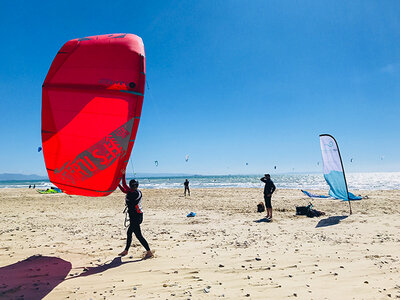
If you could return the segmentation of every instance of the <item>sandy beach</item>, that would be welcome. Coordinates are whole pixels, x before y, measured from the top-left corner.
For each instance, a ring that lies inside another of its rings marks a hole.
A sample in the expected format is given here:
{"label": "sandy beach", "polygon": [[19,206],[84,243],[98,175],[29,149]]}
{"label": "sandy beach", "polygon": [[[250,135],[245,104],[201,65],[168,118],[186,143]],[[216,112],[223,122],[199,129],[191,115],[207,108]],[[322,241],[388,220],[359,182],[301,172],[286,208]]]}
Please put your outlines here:
{"label": "sandy beach", "polygon": [[[400,191],[376,191],[360,192],[370,198],[352,203],[353,214],[349,216],[348,204],[337,200],[313,200],[314,208],[327,214],[316,219],[295,215],[295,207],[308,204],[309,200],[298,190],[277,190],[273,197],[274,217],[273,222],[263,222],[264,215],[256,212],[256,204],[263,200],[262,189],[193,189],[190,197],[183,197],[183,190],[171,189],[143,189],[144,221],[142,225],[142,233],[156,252],[154,259],[141,260],[144,250],[134,237],[129,255],[120,259],[117,255],[124,248],[126,236],[124,225],[124,195],[118,191],[107,197],[92,198],[60,194],[42,195],[31,189],[0,189],[0,299],[118,299],[204,299],[227,298],[273,299],[288,298],[311,299],[373,299],[400,298]],[[197,212],[196,218],[185,217],[190,211]]]}

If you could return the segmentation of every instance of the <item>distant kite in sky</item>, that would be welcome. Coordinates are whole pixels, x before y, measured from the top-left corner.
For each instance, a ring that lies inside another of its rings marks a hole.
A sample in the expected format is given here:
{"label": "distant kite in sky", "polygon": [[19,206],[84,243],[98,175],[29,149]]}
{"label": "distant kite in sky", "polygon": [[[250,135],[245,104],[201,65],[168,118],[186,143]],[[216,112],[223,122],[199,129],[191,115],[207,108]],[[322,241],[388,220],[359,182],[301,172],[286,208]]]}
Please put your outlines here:
{"label": "distant kite in sky", "polygon": [[42,151],[42,147],[39,146],[37,151],[40,152]]}
{"label": "distant kite in sky", "polygon": [[189,158],[189,155],[186,155],[185,157],[185,161],[188,162]]}
{"label": "distant kite in sky", "polygon": [[126,169],[135,139],[141,114],[145,87],[145,57],[144,46],[141,38],[132,34],[108,34],[70,40],[62,46],[53,61],[42,87],[42,144],[45,162],[50,181],[66,193],[87,196],[106,196],[114,191],[121,179],[121,172]]}
{"label": "distant kite in sky", "polygon": [[157,160],[155,161],[154,162],[156,167],[158,167],[158,163],[159,164]]}

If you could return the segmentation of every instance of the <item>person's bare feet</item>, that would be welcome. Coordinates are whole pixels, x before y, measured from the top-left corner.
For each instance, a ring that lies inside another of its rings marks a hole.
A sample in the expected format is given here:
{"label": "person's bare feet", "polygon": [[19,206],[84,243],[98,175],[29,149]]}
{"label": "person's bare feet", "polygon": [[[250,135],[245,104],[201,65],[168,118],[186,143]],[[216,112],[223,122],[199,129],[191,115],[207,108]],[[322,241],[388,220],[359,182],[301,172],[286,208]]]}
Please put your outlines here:
{"label": "person's bare feet", "polygon": [[123,251],[117,255],[120,256],[121,256],[121,257],[126,255],[129,253],[127,252],[129,251],[125,250]]}
{"label": "person's bare feet", "polygon": [[154,257],[154,255],[153,251],[149,250],[148,252],[147,250],[143,258],[144,259],[149,259]]}

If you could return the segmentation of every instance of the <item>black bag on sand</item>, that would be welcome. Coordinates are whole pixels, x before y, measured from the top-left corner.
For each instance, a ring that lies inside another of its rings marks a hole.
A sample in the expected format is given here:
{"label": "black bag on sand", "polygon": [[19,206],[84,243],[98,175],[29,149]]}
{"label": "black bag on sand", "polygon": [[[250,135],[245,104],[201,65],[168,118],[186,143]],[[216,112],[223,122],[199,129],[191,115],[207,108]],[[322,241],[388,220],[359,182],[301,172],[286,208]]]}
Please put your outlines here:
{"label": "black bag on sand", "polygon": [[260,213],[265,211],[265,208],[264,203],[260,202],[257,206],[257,212],[259,212]]}
{"label": "black bag on sand", "polygon": [[296,207],[296,215],[306,215],[306,216],[311,218],[316,217],[318,217],[322,215],[325,215],[325,213],[311,208],[314,206],[310,203],[308,206],[304,206]]}
{"label": "black bag on sand", "polygon": [[326,213],[313,209],[312,210],[313,204],[310,202],[308,206],[304,206],[296,207],[296,215],[306,215],[306,216],[311,218],[316,217],[318,217],[322,215],[326,215],[324,214]]}
{"label": "black bag on sand", "polygon": [[325,213],[317,210],[311,209],[309,209],[309,210],[306,215],[308,215],[306,216],[311,218],[315,217],[320,217],[321,215],[325,215]]}
{"label": "black bag on sand", "polygon": [[298,206],[300,207],[296,207],[296,215],[307,215],[308,211],[309,211],[309,207],[307,206]]}

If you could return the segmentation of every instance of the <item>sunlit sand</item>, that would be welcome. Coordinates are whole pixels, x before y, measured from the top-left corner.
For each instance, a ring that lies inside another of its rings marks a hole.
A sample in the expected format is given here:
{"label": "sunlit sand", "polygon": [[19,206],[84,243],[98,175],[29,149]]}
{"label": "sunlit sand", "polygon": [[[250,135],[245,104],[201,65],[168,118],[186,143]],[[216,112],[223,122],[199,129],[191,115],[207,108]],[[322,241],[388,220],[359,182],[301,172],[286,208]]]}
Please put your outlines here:
{"label": "sunlit sand", "polygon": [[[154,259],[142,260],[144,250],[135,239],[128,255],[122,258],[116,255],[123,250],[126,236],[123,224],[124,196],[118,191],[105,198],[88,198],[62,194],[42,195],[31,189],[0,189],[1,232],[0,277],[8,286],[0,285],[0,293],[19,296],[15,286],[37,283],[35,288],[47,295],[45,299],[88,299],[92,298],[123,299],[135,296],[140,299],[159,298],[178,298],[189,299],[226,297],[230,299],[247,296],[256,299],[291,297],[322,299],[358,298],[371,299],[400,296],[399,282],[400,274],[400,219],[400,191],[382,191],[366,192],[369,198],[353,203],[353,215],[349,216],[347,203],[334,200],[313,200],[316,209],[323,211],[327,214],[319,218],[295,217],[295,206],[307,204],[309,200],[298,190],[277,190],[273,197],[274,217],[273,222],[263,222],[264,215],[256,212],[256,204],[263,199],[261,189],[193,189],[190,197],[183,197],[183,190],[143,190],[144,221],[142,225],[143,234],[156,253]],[[57,259],[62,259],[65,265],[72,264],[66,279],[48,272],[32,280],[30,272],[21,273],[18,279],[4,281],[6,268],[14,264],[22,270],[27,266],[26,258],[35,259],[35,255],[46,257],[38,262],[38,268]],[[196,217],[186,218],[189,211],[197,212]]]}

